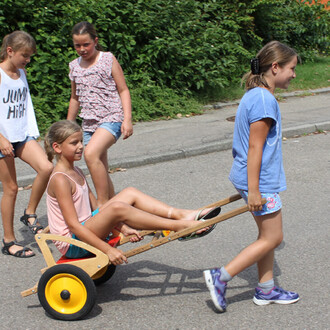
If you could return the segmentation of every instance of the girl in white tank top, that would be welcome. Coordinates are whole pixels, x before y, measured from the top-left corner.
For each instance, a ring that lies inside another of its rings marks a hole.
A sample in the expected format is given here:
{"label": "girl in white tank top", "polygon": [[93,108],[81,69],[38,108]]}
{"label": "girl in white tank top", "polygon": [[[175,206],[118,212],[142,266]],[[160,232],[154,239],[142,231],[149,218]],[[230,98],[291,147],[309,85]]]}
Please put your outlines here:
{"label": "girl in white tank top", "polygon": [[35,256],[30,248],[24,247],[17,242],[14,230],[14,211],[18,188],[17,185],[15,163],[14,157],[18,157],[31,166],[37,173],[32,186],[29,202],[20,220],[27,226],[34,235],[44,229],[37,220],[36,209],[44,192],[48,179],[53,167],[47,158],[42,148],[35,140],[39,135],[37,124],[25,72],[25,66],[30,62],[30,58],[36,50],[35,40],[27,33],[22,31],[16,31],[4,37],[0,53],[0,180],[3,187],[2,204],[7,206],[1,210],[3,228],[2,253],[6,255],[11,255],[16,257],[25,258]]}

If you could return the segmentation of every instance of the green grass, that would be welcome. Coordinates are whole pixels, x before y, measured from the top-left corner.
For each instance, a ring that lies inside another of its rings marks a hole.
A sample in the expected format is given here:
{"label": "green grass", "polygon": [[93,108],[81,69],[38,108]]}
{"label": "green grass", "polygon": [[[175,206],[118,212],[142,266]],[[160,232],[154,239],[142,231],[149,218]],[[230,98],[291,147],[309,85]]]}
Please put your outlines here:
{"label": "green grass", "polygon": [[[286,92],[291,92],[301,90],[317,89],[319,88],[330,87],[330,56],[320,56],[315,58],[313,62],[302,63],[297,65],[296,72],[296,78],[292,80],[288,89],[284,90],[277,89],[275,93],[280,94]],[[242,88],[239,81],[231,86],[226,88],[221,89],[216,91],[211,91],[207,93],[209,94],[203,96],[199,101],[205,104],[216,102],[223,102],[240,99],[246,91]]]}
{"label": "green grass", "polygon": [[316,89],[326,87],[330,87],[330,56],[326,57],[320,57],[316,58],[314,62],[303,63],[297,66],[296,71],[296,79],[292,80],[289,87],[287,91],[305,90],[312,89]]}

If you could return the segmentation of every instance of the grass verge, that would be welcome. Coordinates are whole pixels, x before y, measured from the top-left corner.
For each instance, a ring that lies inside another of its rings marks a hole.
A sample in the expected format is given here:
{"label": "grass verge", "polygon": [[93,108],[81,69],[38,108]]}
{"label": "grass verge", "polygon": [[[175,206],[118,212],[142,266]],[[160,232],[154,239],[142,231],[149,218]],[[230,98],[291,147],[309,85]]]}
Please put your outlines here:
{"label": "grass verge", "polygon": [[[292,80],[288,89],[284,90],[277,89],[276,93],[280,95],[281,93],[290,92],[301,90],[306,90],[330,87],[330,56],[317,56],[313,62],[308,62],[297,65],[296,72],[296,78]],[[242,87],[239,81],[238,82],[229,87],[214,91],[209,91],[198,100],[204,104],[218,102],[227,102],[241,98],[245,92],[244,87]]]}

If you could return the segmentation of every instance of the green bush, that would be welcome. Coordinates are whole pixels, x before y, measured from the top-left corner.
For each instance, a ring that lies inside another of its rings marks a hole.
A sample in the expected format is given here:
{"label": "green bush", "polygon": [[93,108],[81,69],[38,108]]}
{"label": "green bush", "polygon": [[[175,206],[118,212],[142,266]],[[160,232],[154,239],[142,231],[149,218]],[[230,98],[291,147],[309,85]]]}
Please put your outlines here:
{"label": "green bush", "polygon": [[263,44],[273,39],[285,42],[296,48],[305,58],[310,58],[316,52],[328,53],[329,47],[329,13],[323,9],[321,5],[309,6],[303,2],[284,0],[243,0],[239,1],[215,0],[126,0],[65,0],[50,1],[40,0],[2,0],[0,4],[0,37],[20,28],[28,32],[37,40],[38,52],[33,58],[28,68],[28,78],[40,130],[44,131],[53,121],[65,118],[70,97],[70,81],[68,77],[68,63],[77,56],[72,46],[71,31],[74,24],[80,21],[87,20],[94,24],[99,34],[100,42],[104,49],[113,52],[122,66],[132,95],[133,119],[137,121],[173,117],[178,113],[186,114],[199,111],[198,99],[202,95],[214,95],[214,92],[235,83],[249,67],[249,60]]}
{"label": "green bush", "polygon": [[329,54],[330,16],[330,12],[324,9],[324,5],[318,1],[313,5],[309,5],[312,1],[303,0],[299,1],[283,0],[258,0],[256,3],[256,10],[254,14],[256,27],[255,32],[259,36],[266,42],[272,40],[278,40],[287,44],[296,49],[303,60],[312,60],[318,53]]}

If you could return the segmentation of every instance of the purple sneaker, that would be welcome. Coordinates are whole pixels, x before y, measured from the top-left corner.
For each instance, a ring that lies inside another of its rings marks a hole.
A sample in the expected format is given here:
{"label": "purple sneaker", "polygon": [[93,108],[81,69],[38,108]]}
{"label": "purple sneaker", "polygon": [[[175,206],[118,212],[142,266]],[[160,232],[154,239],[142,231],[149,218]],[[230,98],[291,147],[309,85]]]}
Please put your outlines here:
{"label": "purple sneaker", "polygon": [[216,268],[217,269],[206,270],[203,272],[205,281],[210,292],[212,300],[215,306],[220,312],[224,312],[226,311],[227,303],[225,297],[227,285],[227,283],[225,282],[220,281],[220,277],[221,273],[220,269]]}
{"label": "purple sneaker", "polygon": [[296,302],[300,299],[298,293],[287,291],[283,289],[276,286],[274,286],[274,288],[270,291],[268,293],[264,293],[261,289],[257,287],[255,290],[255,294],[253,300],[254,303],[260,306],[263,305],[267,305],[272,303],[281,304],[291,304]]}

